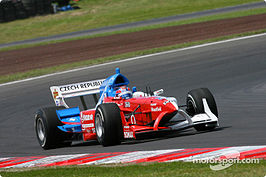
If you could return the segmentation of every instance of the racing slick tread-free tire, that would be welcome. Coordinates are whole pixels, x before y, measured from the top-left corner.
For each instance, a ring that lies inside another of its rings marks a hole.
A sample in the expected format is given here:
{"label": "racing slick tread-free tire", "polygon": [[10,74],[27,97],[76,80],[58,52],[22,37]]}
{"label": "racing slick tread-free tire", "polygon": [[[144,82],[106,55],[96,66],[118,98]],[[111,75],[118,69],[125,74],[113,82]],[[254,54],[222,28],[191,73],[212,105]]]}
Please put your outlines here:
{"label": "racing slick tread-free tire", "polygon": [[[35,130],[37,137],[39,143],[43,149],[49,149],[58,147],[62,146],[66,146],[71,144],[72,133],[67,133],[60,130],[57,126],[63,125],[60,121],[57,116],[56,111],[57,110],[65,109],[65,107],[61,106],[60,107],[54,106],[50,107],[48,107],[42,108],[37,111],[35,115],[35,119],[34,124]],[[65,141],[68,140],[67,142]]]}
{"label": "racing slick tread-free tire", "polygon": [[120,144],[123,137],[123,132],[121,116],[119,107],[114,103],[103,103],[105,104],[101,104],[96,108],[95,117],[95,126],[97,138],[99,143],[104,146],[108,146]]}
{"label": "racing slick tread-free tire", "polygon": [[[205,113],[202,99],[205,98],[207,102],[210,109],[215,116],[218,117],[218,112],[216,103],[214,98],[212,94],[208,88],[202,88],[198,89],[195,89],[188,92],[187,101],[187,110],[186,108],[187,113],[191,116],[193,116],[197,114]],[[217,126],[217,122],[213,122],[215,123],[202,124],[196,125],[193,127],[198,131],[212,130],[213,129]]]}

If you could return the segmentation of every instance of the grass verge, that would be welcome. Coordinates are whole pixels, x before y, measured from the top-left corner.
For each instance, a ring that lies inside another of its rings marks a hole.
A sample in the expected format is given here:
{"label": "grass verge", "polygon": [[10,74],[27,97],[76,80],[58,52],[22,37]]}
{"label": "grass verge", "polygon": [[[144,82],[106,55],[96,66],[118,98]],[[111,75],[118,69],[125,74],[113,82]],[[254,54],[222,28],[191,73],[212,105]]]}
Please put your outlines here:
{"label": "grass verge", "polygon": [[110,35],[127,33],[154,29],[167,27],[174,26],[189,24],[196,23],[205,22],[215,20],[230,19],[228,18],[242,17],[246,16],[262,14],[266,13],[266,8],[257,8],[259,9],[255,9],[242,11],[228,13],[220,14],[209,16],[179,21],[166,23],[154,25],[151,25],[143,27],[132,28],[123,30],[119,30],[114,32],[104,33],[87,36],[73,38],[58,40],[53,41],[43,42],[32,44],[28,44],[13,46],[11,47],[1,48],[0,51],[7,51],[20,49],[24,48],[28,48],[36,46],[41,46],[51,44],[64,42],[76,40],[93,38],[105,36],[110,36]]}
{"label": "grass verge", "polygon": [[207,43],[219,41],[233,38],[251,35],[262,33],[266,33],[266,29],[262,30],[233,35],[220,37],[212,39],[205,40],[186,43],[163,47],[145,50],[127,53],[108,57],[95,59],[93,60],[89,60],[67,64],[64,64],[47,68],[37,69],[21,73],[17,73],[8,75],[1,75],[0,78],[0,83],[4,83],[34,77],[52,73],[57,72],[73,69],[87,66],[104,63],[112,61],[120,60],[133,57],[151,54],[154,53],[176,49]]}
{"label": "grass verge", "polygon": [[114,25],[118,24],[127,23],[162,17],[212,9],[236,5],[253,2],[259,2],[262,0],[187,0],[140,0],[136,1],[128,0],[82,0],[76,4],[82,9],[64,12],[52,15],[38,16],[22,20],[19,20],[7,23],[2,23],[0,26],[0,43],[6,43],[14,41],[18,41],[28,39],[65,33],[82,30]]}
{"label": "grass verge", "polygon": [[209,176],[222,177],[238,176],[245,177],[256,176],[263,177],[266,173],[265,168],[266,164],[266,160],[262,160],[257,163],[250,164],[244,163],[240,164],[234,164],[228,168],[218,171],[214,171],[210,169],[210,164],[204,164],[185,162],[158,163],[150,163],[127,165],[112,165],[102,166],[104,165],[96,166],[85,166],[81,167],[79,166],[61,167],[39,168],[16,170],[8,170],[0,171],[0,175],[3,177],[10,177],[8,176],[17,177],[23,176],[32,177],[42,177],[46,176],[61,177],[70,177],[77,176],[81,177],[86,176],[102,176],[100,177],[109,176],[125,177],[140,176],[148,176],[159,177],[168,176],[193,177],[198,176],[211,177]]}

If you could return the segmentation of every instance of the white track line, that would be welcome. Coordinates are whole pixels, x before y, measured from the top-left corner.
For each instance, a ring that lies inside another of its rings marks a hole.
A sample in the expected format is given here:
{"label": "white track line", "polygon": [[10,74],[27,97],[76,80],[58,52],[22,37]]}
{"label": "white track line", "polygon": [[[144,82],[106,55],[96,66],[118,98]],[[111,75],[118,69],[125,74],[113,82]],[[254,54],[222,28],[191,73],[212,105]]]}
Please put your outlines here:
{"label": "white track line", "polygon": [[9,157],[5,158],[0,158],[0,161],[3,161],[9,159]]}
{"label": "white track line", "polygon": [[183,150],[184,149],[174,149],[170,150],[164,150],[146,151],[141,151],[131,152],[124,154],[123,154],[116,156],[103,159],[90,162],[82,164],[83,165],[101,164],[119,163],[125,163],[133,161],[147,158],[168,153],[172,153],[171,152]]}
{"label": "white track line", "polygon": [[[181,161],[190,162],[196,160],[205,160],[218,159],[222,156],[230,157],[229,154],[235,154],[240,156],[240,153],[245,153],[252,154],[257,152],[247,152],[253,150],[264,153],[266,151],[262,151],[258,149],[266,148],[266,145],[262,145],[260,146],[248,146],[228,147],[221,149],[215,150],[210,152],[206,152],[202,151],[199,155],[192,155],[197,151],[190,153],[184,153],[187,157],[181,158],[177,157],[182,154],[182,150],[189,150],[187,149],[175,149],[163,150],[145,151],[141,151],[127,152],[123,154],[113,156],[113,154],[109,153],[102,158],[103,159],[98,160],[97,155],[98,157],[102,156],[98,153],[94,154],[83,154],[61,155],[49,156],[45,157],[35,160],[27,162],[23,162],[19,164],[15,165],[10,164],[10,166],[6,166],[1,168],[21,168],[32,167],[57,165],[61,165],[63,164],[52,164],[57,162],[59,163],[66,162],[64,165],[74,165],[76,161],[78,165],[86,165],[109,164],[114,164],[129,163],[133,162],[133,164],[136,160],[140,160],[144,162],[154,161],[150,158],[160,156],[164,162],[168,162]],[[89,162],[86,162],[86,158],[85,160],[78,161],[79,157],[87,156],[90,155],[96,155],[96,159],[88,157]],[[70,159],[75,159],[73,163],[68,164],[68,160],[72,160]],[[199,152],[205,148],[198,148]],[[4,161],[1,162],[5,163],[5,158],[0,158]],[[171,152],[177,153],[177,156]],[[7,161],[11,159],[6,158]],[[246,158],[245,155],[242,157]],[[257,158],[259,157],[254,157]]]}
{"label": "white track line", "polygon": [[76,155],[62,155],[50,156],[39,159],[32,161],[23,163],[16,165],[6,167],[9,168],[20,168],[31,167],[45,165],[57,162],[60,162],[68,160],[75,158],[77,158],[88,154],[78,154]]}
{"label": "white track line", "polygon": [[172,53],[182,51],[193,49],[200,48],[213,45],[236,41],[248,39],[264,36],[266,36],[266,33],[261,33],[263,34],[260,34],[248,36],[236,38],[226,40],[215,42],[203,44],[189,47],[178,49],[157,53],[141,56],[130,58],[122,60],[105,63],[96,65],[79,68],[61,72],[58,72],[41,76],[16,81],[0,84],[0,87],[15,84],[30,81],[40,79],[49,77],[57,75],[63,74],[80,71],[98,67],[114,64],[130,61],[141,59],[149,57],[155,56]]}

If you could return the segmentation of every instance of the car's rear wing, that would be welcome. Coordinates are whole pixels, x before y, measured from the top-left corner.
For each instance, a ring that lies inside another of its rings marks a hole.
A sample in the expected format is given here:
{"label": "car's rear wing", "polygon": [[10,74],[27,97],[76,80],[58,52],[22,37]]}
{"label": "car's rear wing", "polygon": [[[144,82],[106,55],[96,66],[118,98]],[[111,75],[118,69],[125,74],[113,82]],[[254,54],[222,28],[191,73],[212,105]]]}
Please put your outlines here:
{"label": "car's rear wing", "polygon": [[99,79],[101,80],[96,80],[79,83],[72,84],[59,86],[51,86],[50,89],[56,106],[66,106],[64,107],[69,108],[64,99],[66,98],[79,97],[80,97],[81,101],[83,105],[84,109],[87,109],[83,96],[88,95],[93,95],[94,99],[97,105],[98,100],[96,94],[100,93],[100,87],[102,83],[103,83],[105,79]]}

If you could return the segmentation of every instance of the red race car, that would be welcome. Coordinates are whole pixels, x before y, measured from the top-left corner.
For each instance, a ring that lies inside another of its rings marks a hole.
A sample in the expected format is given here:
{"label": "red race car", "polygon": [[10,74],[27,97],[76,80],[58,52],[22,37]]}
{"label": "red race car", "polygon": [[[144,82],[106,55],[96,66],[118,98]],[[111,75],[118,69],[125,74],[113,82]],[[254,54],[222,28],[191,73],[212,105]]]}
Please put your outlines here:
{"label": "red race car", "polygon": [[[163,89],[152,92],[150,88],[146,88],[146,92],[138,91],[135,86],[131,89],[128,87],[129,81],[125,76],[120,73],[120,69],[118,67],[115,74],[105,79],[59,86],[54,86],[50,87],[56,106],[42,108],[38,110],[35,116],[35,129],[38,140],[42,148],[47,149],[69,144],[77,137],[81,137],[83,141],[96,140],[104,146],[115,145],[126,139],[136,139],[145,135],[168,131],[181,130],[193,127],[198,131],[211,130],[218,126],[218,113],[216,103],[214,98],[210,91],[206,88],[195,89],[188,92],[186,105],[178,106],[176,98],[159,96],[163,94]],[[80,111],[79,107],[69,108],[64,99],[72,97],[80,97],[84,111]],[[95,101],[95,107],[88,110],[84,97],[86,95],[92,95]],[[184,109],[179,108],[184,107]]]}

